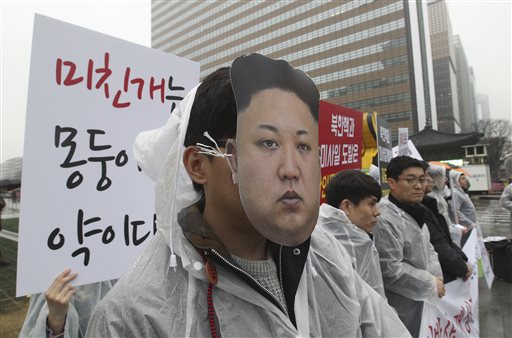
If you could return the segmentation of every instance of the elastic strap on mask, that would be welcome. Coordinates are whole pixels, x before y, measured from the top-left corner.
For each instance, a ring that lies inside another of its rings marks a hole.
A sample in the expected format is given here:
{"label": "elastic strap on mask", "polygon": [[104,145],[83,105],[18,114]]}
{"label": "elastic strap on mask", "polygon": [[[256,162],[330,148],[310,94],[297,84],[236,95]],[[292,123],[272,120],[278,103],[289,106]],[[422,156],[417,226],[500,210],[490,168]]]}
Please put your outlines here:
{"label": "elastic strap on mask", "polygon": [[213,142],[215,146],[215,148],[211,146],[203,144],[204,143],[196,143],[196,145],[200,150],[195,153],[202,154],[210,155],[212,156],[224,158],[231,156],[233,156],[231,154],[227,154],[222,152],[219,147],[216,141],[211,137],[207,131],[206,130],[203,134],[203,135]]}

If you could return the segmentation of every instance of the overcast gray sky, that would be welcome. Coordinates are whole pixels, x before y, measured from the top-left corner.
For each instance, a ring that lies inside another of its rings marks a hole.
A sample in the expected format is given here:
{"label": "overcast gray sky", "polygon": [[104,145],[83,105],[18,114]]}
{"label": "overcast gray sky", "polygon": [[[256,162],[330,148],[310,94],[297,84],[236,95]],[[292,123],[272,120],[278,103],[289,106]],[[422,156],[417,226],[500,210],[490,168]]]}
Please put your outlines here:
{"label": "overcast gray sky", "polygon": [[511,13],[512,9],[511,0],[478,0],[447,0],[454,35],[460,35],[469,65],[473,67],[475,75],[477,92],[487,94],[490,102],[491,118],[512,120],[511,99],[512,90],[511,85],[511,59]]}
{"label": "overcast gray sky", "polygon": [[[1,90],[0,103],[1,145],[0,162],[15,157],[22,156],[31,43],[33,24],[33,17],[35,12],[146,46],[150,46],[150,0],[72,0],[50,1],[0,0],[1,36]],[[449,0],[449,8],[454,34],[460,34],[469,63],[474,68],[477,91],[488,95],[490,100],[491,118],[511,118],[511,0],[489,1]]]}

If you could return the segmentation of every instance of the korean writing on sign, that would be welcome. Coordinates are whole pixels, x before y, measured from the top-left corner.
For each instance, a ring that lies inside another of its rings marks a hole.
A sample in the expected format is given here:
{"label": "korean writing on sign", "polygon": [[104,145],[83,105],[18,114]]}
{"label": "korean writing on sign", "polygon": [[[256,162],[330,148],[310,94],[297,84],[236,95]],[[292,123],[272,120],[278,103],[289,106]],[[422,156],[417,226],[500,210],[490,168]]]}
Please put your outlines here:
{"label": "korean writing on sign", "polygon": [[319,140],[321,171],[322,176],[320,181],[321,199],[323,202],[325,198],[325,188],[333,175],[342,170],[351,169],[360,169],[361,165],[362,139],[362,119],[363,113],[347,108],[335,105],[324,101],[320,101],[320,107],[318,123],[319,131]]}
{"label": "korean writing on sign", "polygon": [[175,104],[183,99],[182,95],[185,88],[182,86],[175,85],[173,75],[167,78],[150,76],[149,79],[133,75],[131,66],[126,66],[122,78],[122,89],[112,88],[109,82],[115,75],[110,67],[110,53],[105,51],[103,61],[98,65],[94,60],[90,58],[83,65],[71,60],[56,59],[55,74],[55,80],[57,85],[62,86],[73,86],[82,85],[89,90],[102,90],[105,98],[112,100],[112,106],[115,108],[126,108],[131,106],[132,102],[124,96],[131,90],[136,91],[138,100],[144,100],[143,96],[148,96],[152,100],[158,100],[163,103],[167,100],[172,102],[170,111],[174,110]]}
{"label": "korean writing on sign", "polygon": [[445,320],[443,317],[443,322],[441,322],[441,318],[438,316],[436,322],[432,325],[428,325],[428,338],[456,338],[457,331],[455,325],[449,320]]}
{"label": "korean writing on sign", "polygon": [[355,118],[339,114],[333,114],[331,118],[331,132],[337,137],[348,137],[353,138],[354,136],[356,122],[355,124]]}
{"label": "korean writing on sign", "polygon": [[138,169],[137,152],[132,151],[134,142],[141,132],[161,127],[171,117],[169,113],[199,81],[199,64],[183,58],[112,37],[44,16],[36,14],[34,21],[23,162],[23,205],[20,211],[17,281],[17,296],[44,291],[64,268],[70,268],[79,274],[72,284],[77,286],[120,277],[155,235],[155,223],[154,182]]}
{"label": "korean writing on sign", "polygon": [[[109,151],[113,146],[106,144],[98,144],[96,136],[101,135],[105,135],[105,131],[98,129],[87,129],[86,131],[89,137],[88,149],[95,154],[103,156],[91,156],[86,159],[75,159],[74,155],[77,149],[77,144],[74,140],[78,132],[77,128],[56,126],[55,131],[54,143],[56,148],[67,148],[68,152],[64,160],[60,165],[61,168],[78,168],[89,163],[100,163],[100,177],[96,186],[96,191],[105,191],[111,186],[112,181],[107,175],[107,166],[109,163],[118,167],[123,167],[128,161],[128,156],[125,149],[112,153],[104,153]],[[75,170],[68,177],[66,181],[66,188],[73,189],[79,186],[84,181],[84,176],[79,170]]]}
{"label": "korean writing on sign", "polygon": [[358,163],[359,161],[359,144],[321,144],[320,147],[320,156],[321,168],[343,165]]}
{"label": "korean writing on sign", "polygon": [[387,148],[383,146],[379,146],[378,148],[379,153],[379,157],[382,162],[384,162],[388,163],[392,160],[393,156],[393,154],[392,150]]}
{"label": "korean writing on sign", "polygon": [[471,299],[465,301],[463,305],[460,308],[460,310],[458,314],[454,316],[454,318],[456,322],[468,335],[472,333],[472,329],[474,321],[473,312],[473,305],[472,298],[469,298]]}
{"label": "korean writing on sign", "polygon": [[380,138],[384,143],[391,144],[391,132],[389,128],[386,128],[382,126],[379,127],[379,132]]}
{"label": "korean writing on sign", "polygon": [[381,186],[383,190],[387,190],[388,188],[387,178],[385,169],[393,157],[391,127],[389,123],[381,116],[377,116],[377,135],[378,157],[379,177]]}
{"label": "korean writing on sign", "polygon": [[[66,237],[63,233],[64,229],[69,227],[65,226],[57,227],[52,230],[47,239],[47,247],[51,250],[60,250],[67,244],[81,246],[72,252],[71,256],[75,257],[82,255],[84,266],[88,266],[91,258],[91,250],[85,244],[84,240],[90,237],[96,236],[104,245],[108,245],[116,239],[116,233],[115,229],[119,229],[119,226],[107,225],[106,227],[100,223],[102,219],[99,217],[85,217],[84,210],[79,209],[77,213],[76,232],[76,237],[75,241],[70,243],[71,239]],[[124,245],[128,246],[132,245],[137,246],[143,243],[150,235],[156,233],[156,215],[153,216],[153,222],[152,226],[145,226],[146,221],[140,220],[131,220],[129,214],[123,215],[123,231]],[[144,230],[144,235],[139,233]]]}

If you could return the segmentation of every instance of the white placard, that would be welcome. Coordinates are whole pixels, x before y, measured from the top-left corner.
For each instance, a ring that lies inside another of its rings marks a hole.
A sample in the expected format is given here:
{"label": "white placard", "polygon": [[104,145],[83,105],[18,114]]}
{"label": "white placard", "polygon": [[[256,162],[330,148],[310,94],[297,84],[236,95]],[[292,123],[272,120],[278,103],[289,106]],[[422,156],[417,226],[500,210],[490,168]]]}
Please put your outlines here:
{"label": "white placard", "polygon": [[171,110],[199,80],[199,64],[176,56],[138,45],[40,15],[35,16],[27,110],[22,180],[17,279],[17,296],[46,290],[55,277],[68,266],[80,274],[73,284],[78,285],[120,277],[154,234],[154,185],[138,168],[132,156],[132,143],[140,131],[161,127],[167,120]]}
{"label": "white placard", "polygon": [[[408,154],[407,156],[414,158],[421,161],[423,160],[422,156],[420,154],[414,144],[411,140],[408,140],[406,146],[408,150]],[[393,157],[395,157],[399,155],[399,146],[396,146],[392,148],[393,153]]]}
{"label": "white placard", "polygon": [[422,317],[422,322],[419,336],[432,338],[441,337],[479,337],[479,313],[478,274],[478,263],[477,265],[479,247],[477,234],[473,231],[466,242],[463,249],[464,252],[468,258],[468,263],[472,265],[473,274],[466,282],[459,278],[445,285],[446,295],[434,306],[425,302]]}
{"label": "white placard", "polygon": [[492,268],[487,250],[484,243],[483,236],[480,225],[477,223],[475,227],[472,232],[476,232],[477,236],[478,248],[479,249],[478,254],[479,259],[481,259],[482,267],[484,275],[488,288],[491,289],[495,277]]}
{"label": "white placard", "polygon": [[411,152],[408,147],[408,128],[398,128],[398,155],[401,156],[410,156],[410,152]]}

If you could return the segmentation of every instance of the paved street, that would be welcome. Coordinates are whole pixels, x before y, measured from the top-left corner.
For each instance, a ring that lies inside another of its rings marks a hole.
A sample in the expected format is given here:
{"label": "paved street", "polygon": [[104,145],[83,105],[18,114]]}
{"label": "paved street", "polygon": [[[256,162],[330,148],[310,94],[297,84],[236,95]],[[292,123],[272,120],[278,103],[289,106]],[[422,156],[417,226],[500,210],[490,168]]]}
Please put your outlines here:
{"label": "paved street", "polygon": [[477,210],[478,220],[481,226],[484,237],[489,236],[504,236],[508,238],[512,238],[512,232],[510,224],[510,213],[505,209],[500,206],[498,198],[490,199],[483,196],[480,198],[474,198],[473,201]]}
{"label": "paved street", "polygon": [[[496,278],[490,291],[483,279],[479,279],[480,307],[480,337],[512,337],[512,283]],[[477,209],[477,214],[484,238],[488,236],[504,236],[508,238],[512,238],[509,212],[501,207],[498,199],[487,199],[482,198],[473,200]]]}

